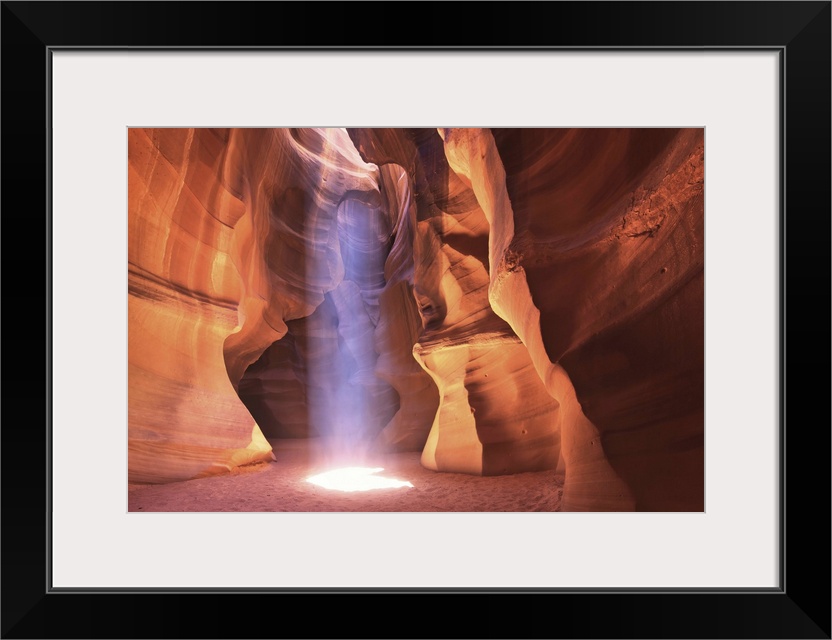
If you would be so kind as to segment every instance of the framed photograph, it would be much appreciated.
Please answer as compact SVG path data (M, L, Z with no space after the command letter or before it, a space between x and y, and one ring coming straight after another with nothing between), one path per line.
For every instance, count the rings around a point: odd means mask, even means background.
M530 637L542 626L528 606L554 613L543 626L551 637L830 638L829 247L830 243L830 2L622 3L401 4L402 23L386 13L383 33L366 17L382 7L368 3L2 3L6 363L2 464L2 637L436 636L438 624L474 598L487 599L485 612L449 633ZM390 630L355 608L284 628L274 609L310 597L312 606L377 602L408 627ZM372 484L390 479L398 488L333 497L327 475L346 452L360 451ZM418 485L447 472L457 484ZM294 476L276 473L312 453Z

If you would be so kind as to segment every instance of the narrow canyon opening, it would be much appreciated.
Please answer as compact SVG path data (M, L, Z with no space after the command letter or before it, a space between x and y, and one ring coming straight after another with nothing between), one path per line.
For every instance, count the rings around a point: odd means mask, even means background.
M407 341L393 341L380 330L380 296L387 288L385 268L394 239L394 231L377 192L353 192L346 193L338 205L334 227L339 258L343 266L343 277L334 289L325 293L322 300L309 316L288 321L286 334L267 348L256 362L247 368L237 387L240 397L276 450L285 449L282 439L312 439L307 452L308 458L333 471L365 463L371 454L380 455L379 436L400 409L400 396L379 367L380 350L390 358L401 361L411 357L412 344ZM398 297L399 309L386 304L385 312L394 322L412 311L404 297ZM365 487L381 486L377 475L373 481L352 471L343 477ZM423 438L410 443L416 450L425 444ZM333 487L333 475L320 486ZM304 445L291 442L296 450Z

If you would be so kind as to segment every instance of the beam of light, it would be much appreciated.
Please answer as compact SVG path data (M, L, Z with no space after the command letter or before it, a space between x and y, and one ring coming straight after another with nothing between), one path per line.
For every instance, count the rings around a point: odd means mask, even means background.
M389 488L412 487L411 482L376 476L384 468L349 467L325 472L308 478L307 482L329 489L347 492Z

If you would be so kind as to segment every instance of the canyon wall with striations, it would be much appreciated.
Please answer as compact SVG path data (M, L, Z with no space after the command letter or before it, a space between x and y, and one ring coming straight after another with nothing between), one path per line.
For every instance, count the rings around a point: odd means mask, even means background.
M274 437L339 434L351 446L374 439L398 450L423 447L439 399L430 379L411 355L419 323L411 282L412 265L409 185L396 171L367 164L360 157L344 129L130 129L129 134L129 251L128 255L129 357L129 475L131 482L167 482L226 472L236 466L274 458L265 436Z
M564 510L702 510L704 505L704 291L703 133L702 129L232 129L130 129L129 400L130 479L136 482L162 482L197 477L272 457L266 437L335 436L352 446L421 451L423 465L433 470L492 475L557 468L565 474Z
M442 130L450 166L469 181L491 223L489 300L497 313L507 320L527 345L546 388L571 415L563 421L563 455L565 463L564 510L702 510L704 506L704 142L702 129L515 129L495 130Z
M372 317L377 319L387 253L363 236L365 226L355 221L363 216L374 217L373 237L390 235L386 209L380 214L379 169L363 162L344 130L234 129L130 129L129 134L129 296L129 477L132 482L166 482L225 472L238 465L272 459L271 446L236 392L245 371L269 349L266 357L279 362L301 358L297 370L312 366L316 372L315 389L304 393L311 398L336 386L342 402L353 398L341 377L348 377L353 388L374 399L388 418L397 413L399 402L392 385L376 378ZM276 411L291 430L305 434L309 425L299 423L309 405L299 393ZM349 371L331 371L326 361L333 342L353 360ZM338 314L362 326L351 332L352 342L341 340L331 332L334 317ZM353 273L352 264L368 245L373 245L367 261L378 273L364 280Z
M560 432L556 414L557 405L536 374L527 349L511 327L492 310L488 297L490 225L473 192L447 164L443 142L435 129L351 129L349 133L365 160L381 165L403 167L415 189L413 285L423 325L413 353L434 381L439 393L439 404L422 455L422 465L434 470L493 475L556 468L560 454Z

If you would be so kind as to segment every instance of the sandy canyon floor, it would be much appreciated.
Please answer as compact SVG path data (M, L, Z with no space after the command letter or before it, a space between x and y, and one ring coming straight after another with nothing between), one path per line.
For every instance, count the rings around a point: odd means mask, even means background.
M276 461L241 467L229 474L161 485L129 485L128 508L132 512L541 512L559 511L564 477L554 471L530 472L506 476L484 477L454 473L436 473L421 466L419 452L378 454L363 461L362 466L381 467L385 470L377 475L411 482L414 486L349 492L328 489L309 483L307 477L332 469L322 458L313 440L272 440Z

